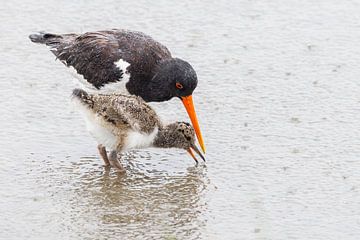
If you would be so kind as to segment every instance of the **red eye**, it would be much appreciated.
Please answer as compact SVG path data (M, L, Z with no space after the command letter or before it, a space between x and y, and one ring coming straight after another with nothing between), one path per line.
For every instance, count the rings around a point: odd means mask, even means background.
M183 89L183 85L177 82L176 84L176 88L181 89Z

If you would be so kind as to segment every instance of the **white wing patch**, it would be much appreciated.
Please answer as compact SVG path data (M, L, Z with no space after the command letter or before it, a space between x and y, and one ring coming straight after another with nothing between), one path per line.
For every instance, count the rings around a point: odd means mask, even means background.
M113 63L125 74L123 75L128 75L128 77L130 77L129 72L128 74L127 67L131 66L130 65L130 64L122 59L120 59L116 62Z
M123 72L123 74L121 80L116 82L112 82L105 84L104 85L104 86L99 89L96 88L83 77L83 75L79 74L76 69L72 66L68 67L72 76L79 80L81 88L85 88L87 90L91 93L98 93L109 94L114 93L130 95L127 89L126 88L126 84L129 80L130 79L130 75L128 71L127 72L127 68L131 64L121 59L113 63Z
M127 67L131 65L130 64L122 59L120 59L117 61L113 63L118 67L118 69L122 71L123 74L121 80L117 82L105 84L100 90L101 93L109 94L110 93L114 93L130 95L126 88L126 84L129 80L130 79L130 75L128 71L127 72Z

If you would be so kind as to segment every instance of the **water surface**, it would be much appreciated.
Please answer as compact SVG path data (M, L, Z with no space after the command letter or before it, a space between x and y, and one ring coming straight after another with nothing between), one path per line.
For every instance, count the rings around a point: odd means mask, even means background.
M355 1L260 1L256 0L236 1L183 1L176 3L165 1L23 1L3 1L0 6L0 180L0 239L280 239L357 239L360 234L360 100L359 69L360 55L360 4ZM120 176L103 168L97 153L96 144L86 131L81 117L72 107L69 100L72 89L78 86L66 69L45 47L35 45L27 39L27 35L35 31L42 30L64 33L106 29L115 27L143 31L168 46L174 55L190 61L198 73L199 84L194 94L194 98L207 149L207 164L196 167L190 157L184 151L151 149L134 151L123 155L123 161L128 175ZM180 101L174 99L168 102L152 104L165 121L188 120Z

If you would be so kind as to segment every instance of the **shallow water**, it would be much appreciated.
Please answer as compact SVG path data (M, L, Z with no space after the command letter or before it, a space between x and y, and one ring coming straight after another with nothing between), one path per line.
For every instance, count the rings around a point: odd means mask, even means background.
M360 69L360 4L355 1L228 1L202 2L186 1L176 4L165 1L35 1L18 1L4 1L0 5L0 127L0 239L292 239L357 239L360 234L360 113L359 81ZM199 82L194 98L207 149L207 164L196 167L190 157L184 151L151 149L134 151L123 155L127 171L126 176L118 176L115 172L104 169L97 153L96 144L86 131L80 115L72 109L69 99L72 89L77 86L62 64L45 47L35 45L26 38L28 34L40 30L66 33L105 29L114 27L139 30L149 34L169 47L173 54L189 61L198 72ZM178 99L166 103L152 104L166 121L187 120L186 114Z

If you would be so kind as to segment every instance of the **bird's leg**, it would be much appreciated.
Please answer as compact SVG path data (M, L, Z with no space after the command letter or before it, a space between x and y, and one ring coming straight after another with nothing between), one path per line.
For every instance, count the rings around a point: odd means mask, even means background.
M98 150L100 155L102 158L104 162L106 167L109 166L110 166L110 164L107 154L105 146L104 146L101 144L98 145Z
M118 161L117 156L117 151L114 150L110 152L109 156L109 160L112 167L116 168L116 172L117 171L120 173L124 173L125 171L125 170L121 163Z

